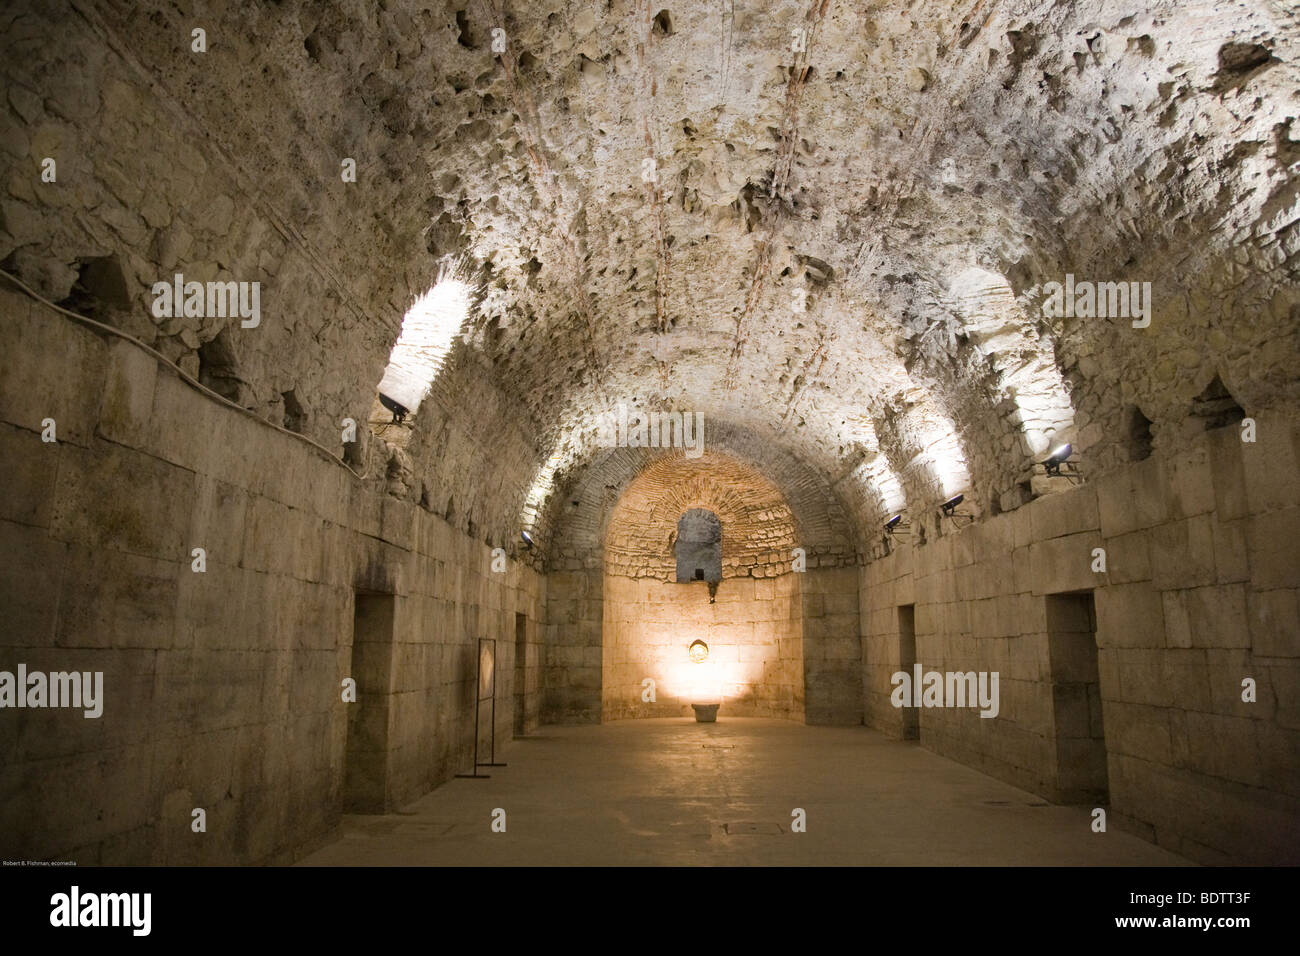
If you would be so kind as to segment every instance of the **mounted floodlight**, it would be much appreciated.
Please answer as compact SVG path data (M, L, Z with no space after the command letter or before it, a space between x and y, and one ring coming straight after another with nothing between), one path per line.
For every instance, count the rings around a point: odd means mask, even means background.
M535 542L533 538L527 530L521 530L520 535L524 544L527 549L533 549Z
M404 423L406 417L410 412L405 406L397 402L381 392L378 396L381 405L392 413L393 417L390 424L400 424Z
M958 494L940 505L943 516L949 517L953 516L956 508L964 501L964 494Z
M902 529L907 529L910 525L903 523L903 514L899 513L890 518L884 525L885 532L889 535L893 535L897 533L908 533Z
M1042 462L1048 476L1060 476L1062 465L1066 463L1072 451L1072 446L1067 442L1052 450L1048 458Z

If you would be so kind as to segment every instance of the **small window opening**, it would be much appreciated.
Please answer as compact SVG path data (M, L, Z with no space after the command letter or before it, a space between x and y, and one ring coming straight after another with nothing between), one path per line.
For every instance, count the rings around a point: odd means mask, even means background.
M282 393L283 411L283 427L295 433L303 433L307 416L303 407L297 398L293 389Z
M239 364L228 328L224 329L211 340L201 345L198 351L199 365L199 380L202 385L232 402L242 404L247 387L240 377L238 369Z
M468 315L471 296L470 286L456 279L444 278L415 302L403 318L402 328L378 388L380 402L393 416L393 423L399 423L415 413L429 391Z
M104 256L79 259L78 275L67 297L57 304L65 309L102 321L106 320L111 311L130 311L131 303L124 275L116 256Z
M684 513L678 522L674 550L677 570L676 577L677 582L703 581L715 583L721 580L721 522L714 513L705 509L691 509Z
M1141 461L1149 458L1152 452L1153 442L1151 429L1152 423L1137 406L1130 406L1126 413L1126 419L1124 423L1125 433L1125 444L1129 462Z
M1203 421L1206 431L1240 423L1245 416L1245 412L1227 389L1217 373L1202 393L1193 400L1192 416Z

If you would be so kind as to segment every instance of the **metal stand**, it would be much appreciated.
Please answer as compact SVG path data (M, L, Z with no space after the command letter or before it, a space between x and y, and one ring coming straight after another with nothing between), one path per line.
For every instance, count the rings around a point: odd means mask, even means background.
M467 774L456 774L456 778L490 779L490 775L478 773L479 767L506 767L507 763L495 761L495 640L480 638L477 673L477 689L475 705L474 772ZM479 742L480 712L481 704L485 698L484 691L485 682L487 686L487 698L490 702L491 727L490 732L490 762L479 762ZM488 665L486 669L486 681L484 672L485 648Z

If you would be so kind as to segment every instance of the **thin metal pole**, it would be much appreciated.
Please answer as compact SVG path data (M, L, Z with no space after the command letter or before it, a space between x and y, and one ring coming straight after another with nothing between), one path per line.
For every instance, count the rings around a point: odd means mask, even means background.
M492 673L492 677L491 718L492 722L491 733L491 762L484 766L503 767L508 765L505 762L499 763L495 761L495 702L496 676L495 639L487 639L492 645L493 668Z
M479 765L479 743L481 722L480 719L480 703L481 699L478 694L476 689L475 725L474 744L474 764L476 773Z
M481 682L482 646L484 639L479 638L478 647L479 652L476 668L474 742L474 765L472 774L457 774L456 777L467 778L490 779L490 775L484 775L477 772L480 766L479 759L480 710L481 698L480 686Z

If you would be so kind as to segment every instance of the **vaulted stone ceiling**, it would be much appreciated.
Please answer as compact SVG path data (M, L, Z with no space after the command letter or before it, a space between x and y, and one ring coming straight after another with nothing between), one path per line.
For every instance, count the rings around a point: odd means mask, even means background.
M225 155L262 213L314 263L319 313L286 344L250 346L244 363L270 377L299 362L299 394L319 435L373 393L405 309L455 254L483 294L408 448L417 497L510 541L529 500L545 512L603 455L591 441L597 419L619 404L701 411L722 430L799 460L864 523L900 505L926 506L962 487L978 510L1013 506L1028 465L1051 439L1070 439L1093 469L1125 460L1124 423L1135 407L1152 422L1156 443L1174 441L1215 370L1246 410L1297 401L1297 193L1300 12L1285 2L839 2L828 0L417 2L232 5L113 2L78 5L79 15L189 123L196 149ZM1043 316L1044 285L1070 273L1083 280L1151 282L1152 322ZM208 30L209 53L193 57L183 47L192 26ZM358 183L340 182L342 158L357 159ZM318 356L345 347L349 363Z

